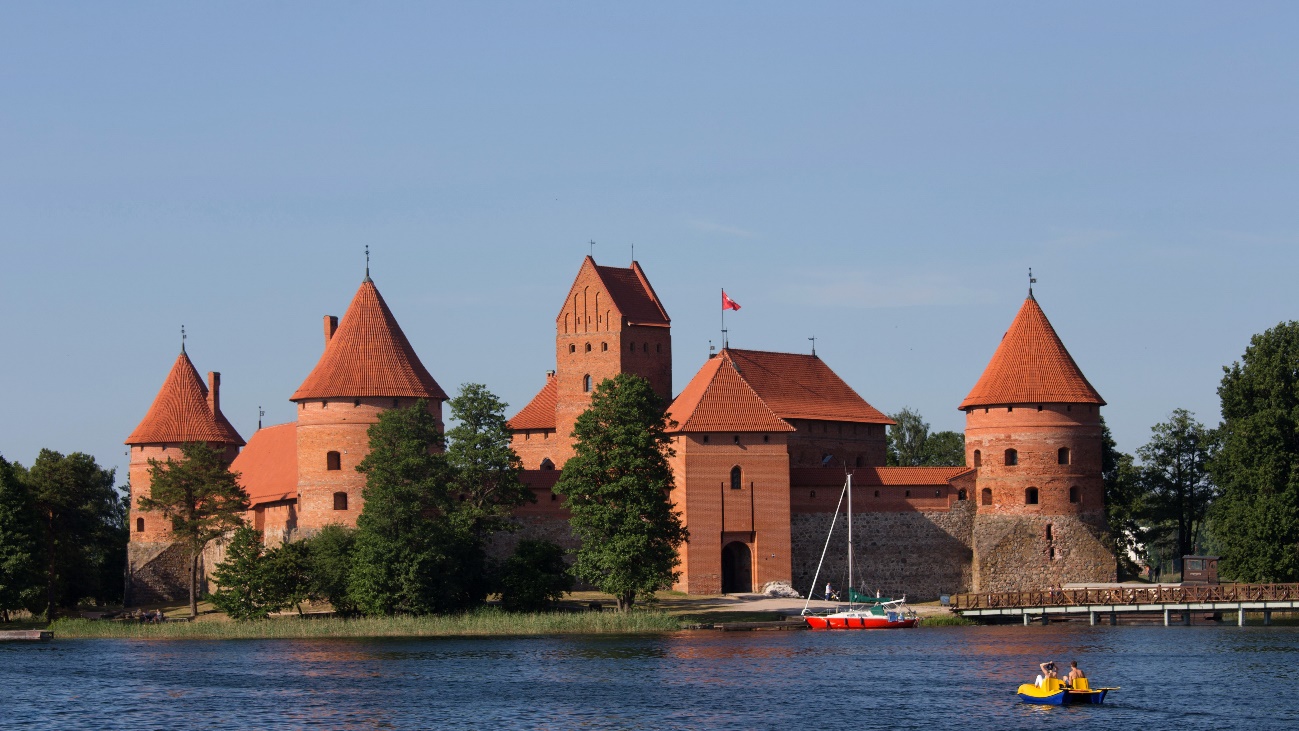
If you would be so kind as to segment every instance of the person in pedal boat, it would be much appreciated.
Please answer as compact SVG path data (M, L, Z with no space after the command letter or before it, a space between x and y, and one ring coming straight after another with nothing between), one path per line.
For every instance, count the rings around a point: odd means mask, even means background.
M1070 671L1066 677L1066 684L1072 687L1077 679L1085 679L1086 677L1085 673L1077 666L1077 660L1070 661Z
M1038 687L1042 687L1047 679L1058 679L1058 674L1054 662L1049 661L1040 664L1042 674L1037 676L1034 684Z

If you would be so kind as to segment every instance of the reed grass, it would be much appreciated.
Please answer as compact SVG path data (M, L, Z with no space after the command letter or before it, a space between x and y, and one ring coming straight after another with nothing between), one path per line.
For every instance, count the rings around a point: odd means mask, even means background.
M613 612L589 612L513 614L494 609L483 609L465 614L438 616L402 616L346 619L336 618L303 619L288 617L242 622L172 622L153 624L81 619L60 619L51 625L55 638L188 639L212 640L233 639L313 639L336 638L515 636L596 634L630 634L674 631L680 629L680 621L666 613L653 611Z
M978 623L965 617L954 613L941 613L922 617L919 626L924 627L969 626L973 626Z

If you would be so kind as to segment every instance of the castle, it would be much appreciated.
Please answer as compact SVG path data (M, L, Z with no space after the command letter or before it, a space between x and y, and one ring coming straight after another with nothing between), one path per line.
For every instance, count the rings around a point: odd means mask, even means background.
M506 551L521 537L543 538L573 547L562 498L551 491L573 450L571 431L597 383L623 372L643 376L670 407L675 487L671 496L691 535L680 551L678 589L694 594L749 592L773 581L790 581L802 591L808 590L833 522L832 546L846 546L844 520L834 521L846 472L852 472L857 585L929 599L945 593L1028 589L1073 582L1114 581L1116 566L1105 535L1099 409L1104 403L1070 356L1030 291L991 360L959 408L966 413L966 467L886 467L886 416L863 399L817 356L725 348L708 359L679 393L673 394L671 320L641 266L602 267L587 255L556 317L555 366L534 398L510 419L513 446L523 462L523 480L538 500L515 511L520 530L499 537L493 550ZM129 438L131 483L130 602L140 603L181 597L185 562L162 517L138 509L138 498L149 490L148 459L177 456L183 443L202 440L224 449L252 500L248 520L272 543L307 535L330 523L353 525L362 508L365 477L354 469L368 451L367 429L383 411L424 400L440 424L445 393L419 359L368 273L342 318L324 317L325 352L290 400L297 404L297 421L259 429L246 444L220 412L220 374L209 372L206 386L183 348L147 414ZM821 575L841 584L847 577L843 550L829 551ZM204 559L208 567L221 556L216 545Z

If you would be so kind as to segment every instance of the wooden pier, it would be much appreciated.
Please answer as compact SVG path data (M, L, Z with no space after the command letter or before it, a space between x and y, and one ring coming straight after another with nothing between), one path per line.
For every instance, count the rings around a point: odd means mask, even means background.
M1108 619L1108 624L1117 624L1119 615L1154 617L1161 615L1165 626L1172 624L1172 615L1177 614L1181 624L1190 624L1194 613L1235 614L1237 624L1244 626L1246 612L1262 613L1264 625L1270 624L1273 611L1299 612L1299 584L1221 584L1184 586L1166 585L1138 586L1124 585L956 595L951 598L951 609L969 619L1021 617L1025 626L1032 621L1050 622L1052 618L1088 618L1090 624L1097 624L1098 619Z
M53 632L48 630L0 630L0 641L46 641L53 638Z

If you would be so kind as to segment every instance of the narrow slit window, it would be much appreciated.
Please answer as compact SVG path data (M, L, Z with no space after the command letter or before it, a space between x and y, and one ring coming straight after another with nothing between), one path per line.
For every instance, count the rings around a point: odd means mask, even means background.
M734 466L730 472L730 488L733 490L738 490L742 488L742 469L738 466Z
M591 377L589 374L584 376L583 381L583 388L584 392L591 392Z
M1076 504L1080 502L1079 488L1076 486L1071 486L1069 489L1069 502Z
M136 518L136 532L144 532L145 528L145 523L144 518Z
M981 492L980 501L982 506L992 506L992 490L989 488L983 488Z

